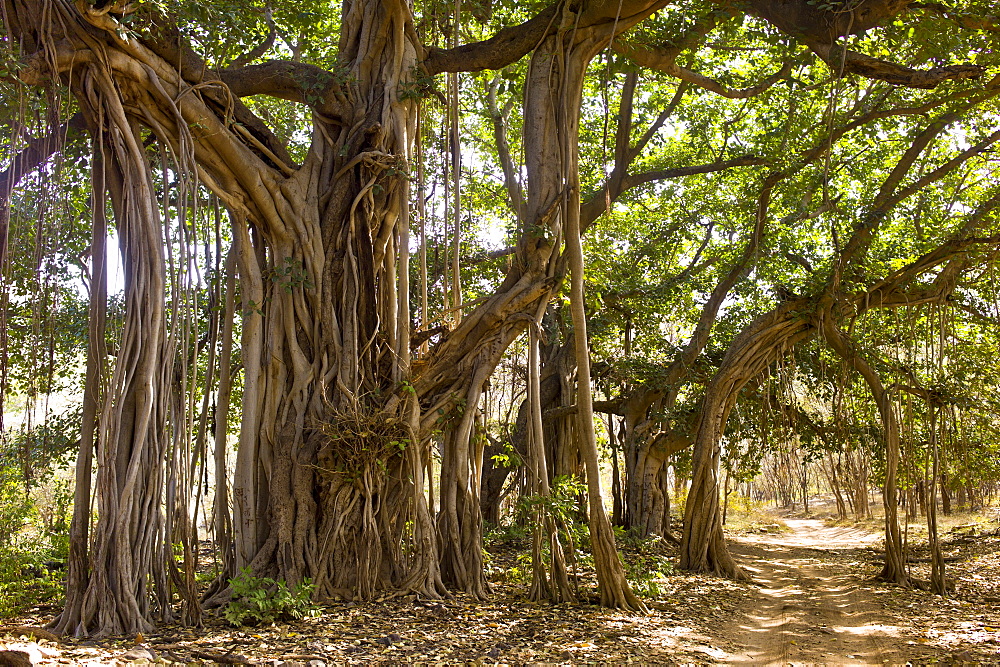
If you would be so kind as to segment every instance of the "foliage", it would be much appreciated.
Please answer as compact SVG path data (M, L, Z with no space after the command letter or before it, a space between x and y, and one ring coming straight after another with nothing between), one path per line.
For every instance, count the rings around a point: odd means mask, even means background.
M641 554L633 557L626 558L624 562L626 576L634 591L640 596L654 598L661 594L661 579L673 573L674 567L672 558L667 556L654 554Z
M33 506L25 490L21 484L21 478L13 468L4 465L0 470L0 548L9 548L14 542L23 528L27 525L31 517Z
M658 536L642 537L636 528L626 529L615 527L616 541L622 549L622 558L627 579L635 592L642 597L655 598L662 594L662 580L674 573L674 565L672 555L666 553L664 539Z
M574 476L562 475L553 478L549 495L540 494L524 496L519 501L518 514L526 524L534 514L535 510L541 508L551 516L561 531L564 542L572 548L585 549L589 539L589 532L585 522L580 521L580 500L587 491L587 485Z
M53 472L67 468L79 444L79 428L82 409L78 404L66 409L55 415L49 415L41 422L30 427L9 431L0 443L0 461L18 467L26 491L38 487L50 482Z
M319 615L319 607L311 602L311 596L315 587L308 578L289 588L284 581L252 576L246 568L236 577L229 580L232 593L232 600L223 612L227 621L234 626L268 624L281 620L298 620Z
M66 557L62 542L55 549L45 540L34 539L27 528L38 521L36 507L24 489L22 477L11 467L0 467L0 618L9 617L29 606L47 600L57 599L61 596L62 588L59 564L52 559Z
M531 534L530 529L522 523L514 523L507 525L496 526L490 525L485 526L484 535L484 541L489 544L497 544L507 546L517 546L526 547Z

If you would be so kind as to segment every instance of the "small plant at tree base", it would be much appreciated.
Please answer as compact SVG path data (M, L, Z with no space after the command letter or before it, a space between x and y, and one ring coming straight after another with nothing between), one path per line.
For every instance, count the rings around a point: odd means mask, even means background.
M626 576L635 593L643 597L654 598L661 595L660 580L673 573L673 563L665 556L641 554L633 558L626 559L625 564Z
M265 577L253 577L248 569L244 569L238 577L229 580L232 593L232 600L225 610L224 615L227 621L234 626L268 624L280 620L298 620L319 615L319 607L311 602L311 596L315 587L308 578L289 589L285 582Z

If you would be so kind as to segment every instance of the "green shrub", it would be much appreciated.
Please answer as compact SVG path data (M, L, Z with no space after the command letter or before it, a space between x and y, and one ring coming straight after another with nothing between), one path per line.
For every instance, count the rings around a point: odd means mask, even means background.
M61 573L48 571L47 565L54 555L46 540L32 539L25 529L37 520L36 508L24 489L22 476L14 467L0 467L0 618L12 617L28 607L46 600L58 599L62 593Z
M247 625L268 624L280 620L297 620L318 615L320 609L310 601L315 587L308 578L289 589L284 581L252 576L248 569L235 578L229 580L232 593L232 600L225 610L224 615L227 621L234 626Z
M500 525L498 526L486 525L484 533L484 542L488 544L493 544L507 546L526 547L530 544L531 532L530 526L514 523L509 525Z
M21 482L21 477L14 468L3 465L0 469L0 549L9 548L13 546L23 528L31 521L33 510L33 504L27 494Z
M665 556L653 554L640 554L628 559L625 563L625 569L626 577L635 593L643 597L657 597L661 594L660 581L674 571L674 566L672 560Z

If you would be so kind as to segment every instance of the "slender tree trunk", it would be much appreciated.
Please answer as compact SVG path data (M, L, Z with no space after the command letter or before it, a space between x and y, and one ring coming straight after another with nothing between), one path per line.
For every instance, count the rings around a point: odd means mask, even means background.
M63 611L51 625L61 634L85 635L88 629L80 625L83 597L89 582L89 560L88 556L94 447L102 398L102 380L107 359L106 338L107 304L107 237L108 231L106 185L105 172L107 168L103 133L98 135L93 153L92 174L92 221L90 301L88 317L88 345L80 444L75 473L74 507L67 564L66 599Z
M527 211L535 219L552 217L556 243L564 237L571 276L570 304L574 333L577 373L576 437L587 472L591 542L603 606L639 609L644 607L629 587L615 546L613 530L603 507L593 410L583 285L583 260L580 223L578 156L578 130L583 81L587 64L607 41L611 32L576 29L577 16L566 7L560 18L561 27L557 34L547 37L533 54L528 77L525 113L538 135L525 134L525 149L529 179Z
M619 452L619 439L616 433L614 423L614 415L609 414L607 427L609 440L609 445L611 450L612 470L612 485L611 489L612 497L612 524L616 526L622 526L624 509L623 505L621 476L618 450Z
M930 585L933 592L942 596L946 594L945 566L938 533L936 488L940 473L939 440L940 435L937 421L940 416L941 408L929 403L930 419L929 433L932 458L930 476L927 521L929 543L931 558L931 574Z
M897 479L900 451L898 426L891 398L874 369L854 350L850 341L828 320L823 332L834 351L854 367L864 378L879 410L882 421L886 454L886 469L883 490L883 504L885 516L885 561L880 578L884 581L905 585L911 583L905 569L905 556L898 520L897 510L898 502ZM868 493L866 480L864 492Z
M227 257L224 270L223 313L219 362L219 383L214 420L214 452L215 494L213 506L213 527L217 556L222 559L220 573L230 573L235 571L233 560L235 555L232 511L230 505L229 469L227 464L229 423L232 389L232 354L234 341L235 285L236 257L231 250ZM218 592L218 587L225 582L222 577L206 594L208 598Z
M532 583L528 598L534 600L549 599L555 602L574 601L576 597L569 583L565 557L556 522L547 503L551 496L544 442L541 402L539 339L538 327L536 323L529 330L528 371L528 397L530 412L528 434L530 471L532 475L532 488L535 506L532 549ZM544 557L543 552L547 547L548 563Z
M589 519L592 550L600 588L602 606L639 610L644 610L645 606L634 594L625 578L623 568L616 548L613 531L603 505L594 418L583 285L584 275L583 256L579 225L579 204L571 193L571 201L567 209L566 235L571 277L570 299L578 373L577 410L577 433L580 450L586 466L590 515Z

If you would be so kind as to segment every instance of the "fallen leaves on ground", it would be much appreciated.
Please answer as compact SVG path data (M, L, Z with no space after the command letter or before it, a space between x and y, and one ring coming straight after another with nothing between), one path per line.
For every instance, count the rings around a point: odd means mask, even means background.
M325 605L321 616L288 625L235 629L210 616L202 628L168 626L141 637L101 640L54 639L30 629L43 627L55 609L39 608L35 616L18 620L19 626L0 627L0 650L29 652L32 664L259 664L318 667L332 662L358 664L401 662L443 662L450 663L713 662L739 650L734 629L744 608L756 598L756 587L709 576L680 573L658 578L656 598L646 598L652 611L647 615L604 609L591 604L537 604L526 600L526 586L503 575L505 559L516 557L517 548L506 546L493 550L494 597L485 603L460 594L446 600L429 600L410 596L365 603L341 602ZM877 549L811 550L817 559L854 572L860 583L883 603L885 621L904 628L916 661L955 659L1000 661L1000 552L1000 536L947 543L948 553L962 558L948 567L949 575L958 579L957 597L942 599L922 591L912 591L875 583ZM672 548L663 543L657 547L663 555L671 555ZM593 573L583 572L584 591Z

